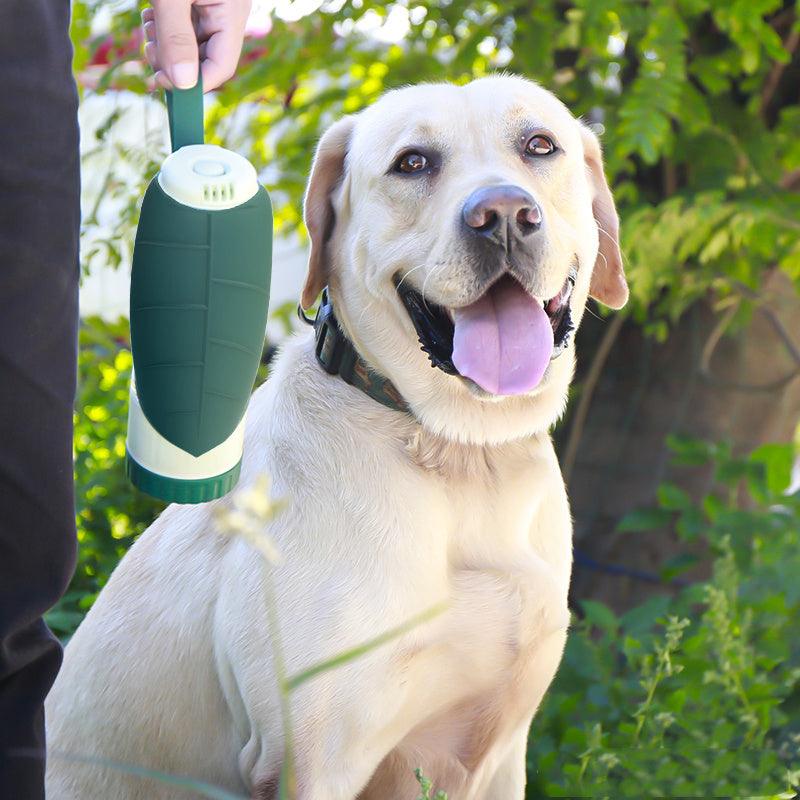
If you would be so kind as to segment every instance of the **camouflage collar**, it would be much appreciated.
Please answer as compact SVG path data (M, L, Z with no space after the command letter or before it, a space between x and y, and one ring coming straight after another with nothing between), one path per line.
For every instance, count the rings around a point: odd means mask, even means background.
M390 380L368 366L342 331L335 316L326 288L322 294L321 302L314 323L300 310L301 320L314 326L316 343L315 350L316 358L324 370L330 375L338 375L347 383L357 388L376 401L391 409L406 413L411 413L407 404Z

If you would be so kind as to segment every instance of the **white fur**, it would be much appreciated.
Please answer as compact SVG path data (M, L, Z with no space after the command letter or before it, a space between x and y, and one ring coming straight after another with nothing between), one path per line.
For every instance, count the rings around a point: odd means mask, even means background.
M610 306L625 302L613 207L600 167L598 143L550 94L519 78L492 78L461 87L425 86L392 92L363 113L336 124L320 144L307 195L306 218L313 242L306 302L327 282L344 330L373 367L390 377L413 410L413 418L380 405L317 366L309 335L299 336L284 346L269 381L250 401L241 486L248 487L265 471L289 506L268 528L283 557L279 565L268 568L248 543L216 532L212 510L229 502L168 508L126 555L66 650L64 666L48 702L49 800L179 798L196 796L117 770L60 757L70 753L190 776L257 798L274 798L284 755L283 725L268 618L265 569L274 592L287 674L292 675L402 625L440 603L446 610L374 650L313 678L291 693L291 723L299 800L411 800L420 792L413 773L417 767L453 800L523 800L527 728L560 661L568 624L567 596L571 559L571 527L565 490L547 431L563 409L572 369L572 348L552 362L539 388L521 397L490 397L430 366L390 280L399 271L439 305L462 305L479 291L455 219L467 193L487 182L515 183L534 194L548 223L545 255L527 276L542 298L557 294L576 255L580 266L571 309L577 323L590 290ZM428 144L446 152L440 172L426 184L388 174L399 147ZM557 136L564 156L531 164L515 155L509 130L547 129ZM599 263L597 218L611 234Z

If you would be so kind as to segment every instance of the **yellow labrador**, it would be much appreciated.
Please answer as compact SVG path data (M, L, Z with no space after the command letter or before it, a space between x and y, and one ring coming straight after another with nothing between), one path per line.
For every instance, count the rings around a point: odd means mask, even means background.
M571 528L567 497L547 431L563 411L573 367L572 330L580 321L588 294L617 309L628 297L618 244L617 218L595 136L546 90L518 77L490 77L462 86L426 85L390 92L367 110L335 123L319 142L304 208L312 245L303 303L307 308L328 287L315 330L290 340L250 406L242 487L266 471L289 507L268 526L283 559L270 570L287 674L293 675L392 630L444 601L444 611L385 643L300 685L291 695L291 727L299 800L412 800L420 791L413 772L417 767L453 800L520 800L524 797L526 740L531 720L559 664L568 626L567 596L571 562ZM47 706L50 749L190 776L260 800L276 799L284 755L283 718L275 673L262 561L246 542L216 532L212 506L170 507L129 551L66 650L65 663ZM98 764L50 758L49 800L192 797L196 795Z

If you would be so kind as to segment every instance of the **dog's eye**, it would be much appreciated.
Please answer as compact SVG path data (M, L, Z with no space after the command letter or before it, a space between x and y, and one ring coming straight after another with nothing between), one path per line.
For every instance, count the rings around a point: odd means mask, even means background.
M429 166L429 161L427 157L416 151L409 151L400 155L393 167L394 171L399 173L410 174L420 172L426 170Z
M530 138L525 147L526 154L536 156L543 156L552 154L556 150L556 146L550 138L541 134L537 134Z

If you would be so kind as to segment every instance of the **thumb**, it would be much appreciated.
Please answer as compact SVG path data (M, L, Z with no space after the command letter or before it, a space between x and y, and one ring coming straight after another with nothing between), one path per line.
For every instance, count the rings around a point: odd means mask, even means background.
M158 58L162 70L173 85L179 89L189 89L196 85L198 77L198 67L199 59L197 38L192 19L192 0L152 0L152 4L156 26L156 38L158 50Z

